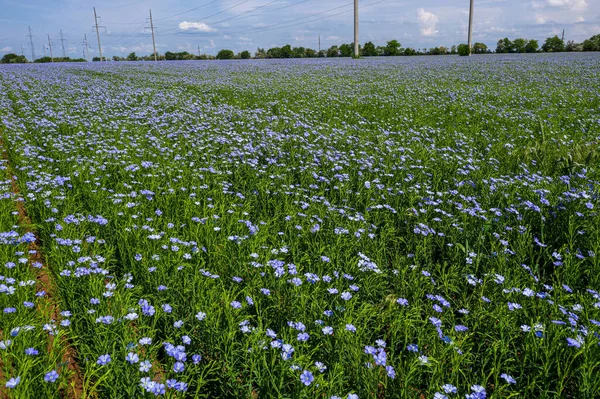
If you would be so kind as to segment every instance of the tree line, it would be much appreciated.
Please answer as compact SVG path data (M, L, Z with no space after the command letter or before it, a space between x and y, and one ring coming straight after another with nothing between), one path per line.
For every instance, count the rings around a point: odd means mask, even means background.
M359 47L360 57L391 56L435 55L458 55L504 53L568 52L591 51L600 51L600 33L580 43L572 41L565 41L557 36L547 38L540 48L538 41L534 39L517 38L513 40L506 38L499 40L493 52L485 43L475 42L470 50L467 44L454 45L450 47L441 46L430 48L420 48L402 47L400 42L396 40L389 40L385 46L377 46L370 41ZM326 49L319 50L303 47L292 47L289 43L281 47L274 47L267 50L259 47L253 56L248 50L237 53L228 49L220 50L216 56L204 54L195 55L185 51L179 52L167 52L156 57L160 60L218 60L241 59L306 58L320 58L353 57L353 43L338 45L334 45ZM154 55L137 56L134 51L125 57L113 56L112 61L154 61ZM24 63L29 62L25 56L11 53L3 56L0 63ZM64 58L57 58L43 57L35 60L36 63L59 62L86 62L83 58L72 59L68 57ZM100 57L94 57L92 61L101 61Z

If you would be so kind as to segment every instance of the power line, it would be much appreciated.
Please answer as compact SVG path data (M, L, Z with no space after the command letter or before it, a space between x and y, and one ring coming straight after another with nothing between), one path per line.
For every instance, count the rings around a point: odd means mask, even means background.
M220 0L213 0L203 5L184 11L177 14L172 15L168 17L164 17L156 20L159 21L169 19L178 16L197 10L214 3L218 2Z
M139 4L144 2L147 0L141 0L127 4L117 6L109 7L105 7L105 9L115 9L124 8L133 5Z
M277 27L263 30L258 29L260 32L269 31L284 28L292 27L321 20L340 15L344 14L352 10L345 10L340 12L328 15L311 20L290 25ZM381 3L388 0L380 0L367 4L358 7L360 9L364 8ZM316 16L342 7L336 7L336 8L326 11L314 14L311 16ZM251 31L248 31L244 32L236 32L232 34L244 34ZM297 20L304 19L305 17L297 19ZM293 22L295 21L289 21L286 23ZM257 29L253 29L252 31L256 31ZM274 24L273 26L278 24Z
M200 20L205 20L212 17L223 13L239 6L251 0L244 0L230 7L218 12L203 18ZM165 30L163 33L165 32L172 31L178 29L178 25L177 27Z
M263 14L267 14L272 12L287 8L290 8L302 3L304 3L311 0L302 0L300 1L289 5L285 5L281 7L270 10L263 12Z
M215 22L213 22L213 24L217 24L228 21L237 19L241 19L245 17L242 17L242 16L263 8L275 3L276 2L280 0L275 0L263 5L247 11L235 16L227 18L223 20Z
M307 16L294 19L273 24L263 27L250 29L250 30L241 31L230 33L231 34L242 34L249 33L257 31L267 31L275 29L279 26L284 27L288 27L280 25L284 25L302 20L314 17L320 15L343 8L350 6L350 4L346 4L341 6L340 6L317 13L313 14ZM349 10L342 12L338 14L329 15L322 18L316 20L327 18L333 16L339 15L346 12L351 11ZM307 22L312 22L311 20ZM290 26L295 26L294 24ZM301 24L305 22L299 23ZM380 1L386 1L382 0Z

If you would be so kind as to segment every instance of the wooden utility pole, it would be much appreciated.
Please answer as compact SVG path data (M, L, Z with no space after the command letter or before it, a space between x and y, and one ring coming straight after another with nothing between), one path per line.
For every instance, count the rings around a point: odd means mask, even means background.
M358 4L358 0L354 0L354 55L357 59L359 56L359 46L358 42L359 38L359 34L358 29L359 29Z
M153 42L154 58L156 62L157 60L157 55L155 41L155 28L154 28L151 10L151 8L149 13L150 17L150 26L152 37Z
M51 62L54 62L53 57L52 44L49 34L48 35L48 40L49 48L50 52Z
M469 55L471 55L472 49L472 40L473 20L474 4L474 0L470 0L469 22L468 35L468 39Z
M26 37L29 37L30 41L32 56L32 62L34 62L36 57L35 56L35 52L33 43L32 39L34 36L32 35L32 31L30 25L29 28L29 35Z
M102 51L99 32L98 18L95 7L93 9L94 11L95 27L97 35L98 47L99 49L100 61L103 61Z

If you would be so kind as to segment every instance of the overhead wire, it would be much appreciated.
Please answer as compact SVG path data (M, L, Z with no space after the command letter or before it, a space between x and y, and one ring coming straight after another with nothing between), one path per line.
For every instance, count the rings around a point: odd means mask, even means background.
M341 6L336 7L306 16L277 23L262 27L227 33L231 35L236 34L246 34L266 32L281 29L287 28L315 22L347 13L353 10L351 9L345 10L332 14L327 13L351 6L353 4L346 4ZM214 24L221 23L230 20L236 19L243 15L249 14L257 10L274 3L279 0L274 0L262 6L257 7L244 13L215 22ZM223 13L241 5L250 0L244 0L230 7L202 18L200 21L206 20L212 17ZM266 11L261 14L266 14L278 10L292 7L310 0L301 0L301 1L271 10ZM363 4L358 7L361 9L385 2L386 0L378 0L367 4ZM214 0L202 6L191 9L177 15L193 11L214 2ZM162 31L161 34L171 32L177 29L179 26ZM132 43L131 41L119 47L126 47ZM246 16L241 18L248 18ZM159 19L164 20L168 18Z

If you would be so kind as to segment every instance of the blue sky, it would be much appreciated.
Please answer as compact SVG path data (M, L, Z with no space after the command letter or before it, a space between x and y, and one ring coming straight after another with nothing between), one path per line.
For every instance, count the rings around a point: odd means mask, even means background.
M148 12L151 8L155 23L158 52L184 51L214 54L223 48L255 51L258 46L267 48L287 44L317 48L320 34L322 48L352 42L352 0L75 0L2 0L0 18L0 54L10 52L20 53L23 45L25 55L31 57L27 26L32 26L36 56L41 56L50 36L54 44L54 54L59 57L62 53L59 31L63 31L67 56L81 56L83 35L87 34L91 56L98 54L92 7L96 7L102 25L101 40L104 55L124 55L134 51L139 55L152 53L152 43L147 21ZM581 41L600 32L600 0L475 0L474 40L483 42L494 48L497 40L504 37L515 38L520 37L541 39L566 31L565 37L569 40ZM449 46L466 41L468 18L468 0L360 0L360 42L372 41L378 45L392 39L398 39L403 47L428 48L442 45Z

